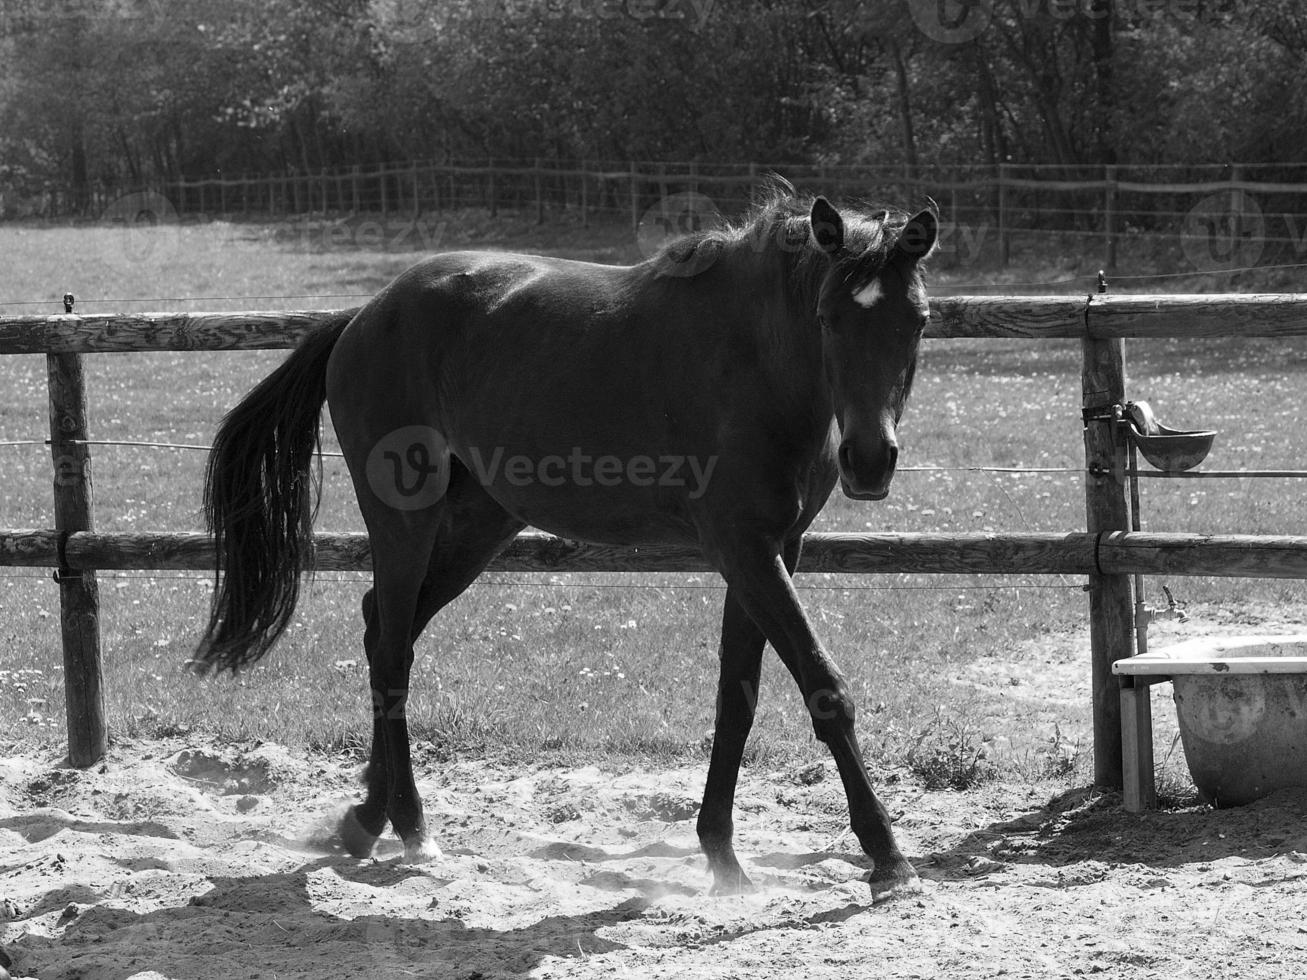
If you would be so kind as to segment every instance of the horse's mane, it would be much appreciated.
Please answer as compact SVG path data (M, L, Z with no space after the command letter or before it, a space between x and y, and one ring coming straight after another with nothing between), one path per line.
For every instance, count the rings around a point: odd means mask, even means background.
M653 259L655 267L683 277L690 268L705 270L728 253L743 250L774 250L788 257L791 278L807 293L828 269L827 258L811 237L810 214L816 196L798 193L788 181L774 176L761 189L750 208L738 219L675 239L662 247ZM880 267L908 217L907 211L860 202L837 204L845 227L846 277L852 285L867 278Z

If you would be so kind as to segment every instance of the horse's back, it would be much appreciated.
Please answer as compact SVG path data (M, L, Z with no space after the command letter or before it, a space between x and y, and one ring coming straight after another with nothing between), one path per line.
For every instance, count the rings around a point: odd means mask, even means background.
M587 313L611 309L626 291L634 273L632 267L606 265L527 254L472 251L436 254L405 271L378 295L377 301L393 310L440 318L440 323L427 323L428 328L449 327L454 317L463 316L482 322L508 319L546 310L551 322L570 323Z
M453 380L492 359L522 362L576 354L600 321L612 322L611 312L618 304L630 269L523 254L475 251L437 253L405 270L365 305L339 339L335 356L335 387L374 387L396 370L419 372L423 364Z
M693 365L705 365L711 338L698 327L702 318L693 313L694 300L680 295L685 287L651 297L652 274L646 266L614 266L527 254L465 251L437 254L407 269L367 304L342 337L340 359L356 369L365 361L396 360L413 370L415 363L431 364L441 376L444 389L463 388L469 379L493 371L499 388L512 390L515 377L561 386L614 384L629 391L629 381L661 366L680 378ZM689 363L666 364L668 358Z

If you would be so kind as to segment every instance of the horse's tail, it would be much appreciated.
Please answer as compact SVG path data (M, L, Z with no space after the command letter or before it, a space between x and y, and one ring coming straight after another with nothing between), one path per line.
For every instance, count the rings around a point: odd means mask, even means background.
M321 409L326 399L326 363L337 341L357 310L339 312L303 340L291 355L225 416L215 437L206 472L203 509L216 546L216 579L208 624L192 664L202 671L212 667L236 671L264 656L288 626L298 600L300 572L313 569L311 533L322 467L311 467L319 445Z

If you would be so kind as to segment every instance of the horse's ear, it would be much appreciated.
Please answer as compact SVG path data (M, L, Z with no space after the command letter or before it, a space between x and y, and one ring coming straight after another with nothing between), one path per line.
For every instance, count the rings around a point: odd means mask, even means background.
M844 223L838 211L823 197L818 197L813 203L810 216L810 221L813 239L820 249L828 254L834 254L844 247Z
M893 253L914 263L926 259L936 246L938 237L938 217L933 210L925 209L910 218L904 226L893 247Z

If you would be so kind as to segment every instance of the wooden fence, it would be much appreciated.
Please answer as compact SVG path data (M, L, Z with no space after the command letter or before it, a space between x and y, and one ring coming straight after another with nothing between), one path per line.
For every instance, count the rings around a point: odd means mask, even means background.
M886 573L1053 574L1086 576L1089 599L1096 783L1122 786L1121 708L1111 663L1134 653L1132 574L1307 578L1307 537L1132 532L1126 481L1128 449L1121 421L1125 401L1124 338L1307 336L1307 295L1097 296L1086 297L958 297L934 299L927 337L1080 339L1083 349L1082 381L1085 454L1086 528L1062 533L941 533L809 534L799 572ZM0 529L0 566L52 567L60 587L70 762L81 767L95 763L106 751L96 569L212 569L215 555L207 535L192 533L95 533L93 527L82 354L105 352L247 350L291 347L328 312L223 313L0 317L0 353L45 353L48 359L52 457L55 469L53 529ZM706 571L708 566L695 551L677 548L609 549L531 533L520 537L491 567L503 572ZM320 569L367 570L370 558L363 534L323 534L316 536L316 564Z
M744 210L767 173L779 172L804 190L854 199L873 198L915 205L928 197L937 202L949 226L965 228L973 240L983 231L986 243L1006 265L1015 239L1027 232L1062 232L1077 236L1102 257L1104 268L1114 269L1120 240L1151 236L1199 249L1200 271L1255 264L1265 252L1279 262L1301 261L1307 251L1307 172L1301 164L1196 165L1188 168L1111 165L1021 165L919 166L910 173L898 166L557 160L421 160L270 174L175 177L137 186L104 185L94 189L90 213L111 221L166 220L170 217L329 215L368 213L400 217L465 208L526 210L543 222L547 211L574 211L584 225L595 215L628 222L636 229L655 206L684 194L677 205L731 216ZM72 203L51 199L39 208L48 217L64 212Z

